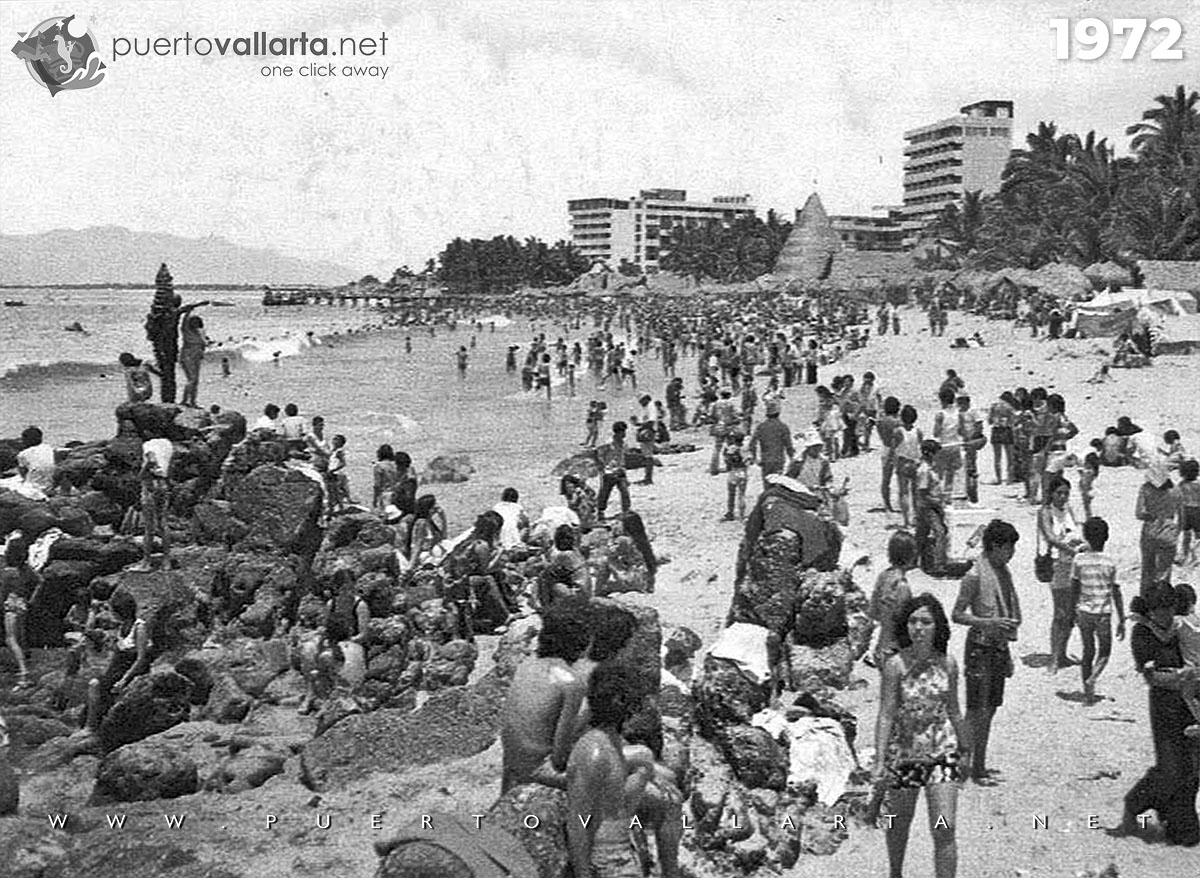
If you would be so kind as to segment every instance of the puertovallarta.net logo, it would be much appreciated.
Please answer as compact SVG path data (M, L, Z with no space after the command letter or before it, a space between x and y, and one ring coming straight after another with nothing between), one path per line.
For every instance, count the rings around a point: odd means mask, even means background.
M99 57L96 37L83 21L73 15L45 19L26 33L18 34L21 39L12 47L12 53L22 60L33 79L53 96L62 91L92 88L104 80L106 67Z

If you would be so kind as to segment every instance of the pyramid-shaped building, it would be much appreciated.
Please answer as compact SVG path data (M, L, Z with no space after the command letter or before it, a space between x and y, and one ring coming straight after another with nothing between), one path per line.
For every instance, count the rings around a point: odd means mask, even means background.
M773 273L776 277L810 281L822 280L828 277L835 255L842 250L840 238L834 230L818 195L812 193L797 217L791 232L777 259Z

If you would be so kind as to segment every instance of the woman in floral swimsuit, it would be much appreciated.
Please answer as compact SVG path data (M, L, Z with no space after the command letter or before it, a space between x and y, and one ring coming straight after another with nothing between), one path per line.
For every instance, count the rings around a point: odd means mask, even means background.
M885 791L886 839L891 875L901 876L908 837L920 788L925 789L934 849L934 871L937 878L954 878L958 854L955 835L958 780L966 773L959 754L969 752L969 733L957 701L958 669L954 659L946 653L950 629L941 603L930 594L922 594L905 602L896 617L896 640L901 649L884 666L880 710L876 731L875 781Z

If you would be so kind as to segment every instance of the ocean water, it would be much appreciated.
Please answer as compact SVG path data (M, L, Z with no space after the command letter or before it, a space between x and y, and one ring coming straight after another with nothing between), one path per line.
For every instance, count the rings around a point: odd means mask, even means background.
M518 374L506 374L504 366L508 344L528 345L534 330L572 341L585 338L592 326L572 331L552 323L484 314L482 333L462 323L456 331L437 326L433 338L426 327L362 329L382 322L379 312L323 305L263 308L257 292L186 291L185 303L211 297L232 306L202 308L206 332L220 347L209 351L201 378L199 403L241 411L252 422L268 402L297 404L304 416L324 415L328 434L346 435L350 481L355 499L370 500L370 468L380 443L408 452L420 470L433 455L458 451L469 455L478 472L464 485L432 486L456 526L465 526L509 485L516 487L531 510L558 503L556 482L549 474L557 462L579 449L589 399L606 399L610 415L603 428L637 410L631 388L597 390L585 369L577 373L577 396L569 398L564 380L555 384L552 398L522 391ZM0 364L0 436L16 436L27 424L39 424L54 445L111 437L115 431L114 409L124 398L124 381L115 356L125 350L151 358L141 325L153 291L84 291L7 290L2 297L25 300L27 307L0 308ZM665 382L659 362L646 356L639 369L642 386L660 400ZM470 359L465 381L458 376L454 355L460 345L468 346ZM221 377L220 357L229 357L232 375ZM695 364L687 359L679 369L690 380ZM77 320L87 334L63 330ZM690 433L690 442L707 443L708 437ZM405 336L411 336L413 353L405 353Z

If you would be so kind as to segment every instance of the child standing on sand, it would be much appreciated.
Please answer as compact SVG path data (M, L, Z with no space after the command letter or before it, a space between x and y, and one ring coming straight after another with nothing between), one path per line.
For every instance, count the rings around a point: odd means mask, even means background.
M1076 610L1075 622L1080 632L1083 643L1083 656L1080 664L1085 701L1094 702L1096 682L1107 665L1111 652L1111 612L1115 606L1118 622L1116 631L1118 639L1123 640L1125 635L1125 615L1115 562L1103 552L1109 536L1108 524L1102 518L1090 518L1083 524L1083 535L1088 547L1076 553L1072 560L1070 579Z
M745 436L741 431L734 430L727 436L723 452L724 463L727 471L727 509L723 521L734 521L735 505L738 520L743 520L745 516L745 498L748 475L748 465L743 445Z
M1177 489L1180 497L1180 519L1179 528L1182 535L1182 540L1179 556L1179 564L1192 564L1196 562L1197 546L1200 546L1200 484L1196 481L1200 470L1200 462L1194 459L1182 461L1179 469L1181 481Z
M592 448L596 447L600 425L604 417L604 403L593 400L590 402L588 411L585 422L587 432L583 446Z

